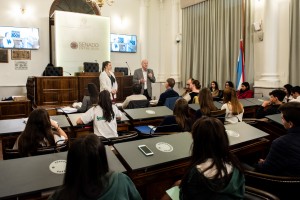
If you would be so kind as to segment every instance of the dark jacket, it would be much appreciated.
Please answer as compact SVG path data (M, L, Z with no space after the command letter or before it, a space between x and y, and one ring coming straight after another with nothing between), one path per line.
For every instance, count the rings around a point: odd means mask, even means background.
M166 98L175 97L179 97L179 94L171 88L168 89L160 95L160 96L157 106L163 106L165 104Z
M268 115L271 115L280 113L280 111L278 109L280 105L270 105L266 107L261 106L257 109L256 116L256 118L263 118Z
M268 154L264 162L256 165L256 171L263 173L282 176L300 176L300 127L297 127L288 129L287 134L278 138L273 141Z

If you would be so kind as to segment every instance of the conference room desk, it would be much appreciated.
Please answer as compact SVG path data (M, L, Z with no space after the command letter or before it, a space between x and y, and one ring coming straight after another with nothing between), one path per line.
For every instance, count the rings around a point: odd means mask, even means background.
M189 108L190 108L194 111L196 111L200 109L200 105L197 103L195 104L188 104ZM219 109L221 109L221 108L223 104L221 102L217 101L213 101L214 105Z
M130 120L132 125L134 126L139 125L151 125L155 126L159 125L164 117L167 116L173 115L173 111L167 107L165 106L157 106L155 107L140 108L132 109L124 109L124 111L127 115Z
M256 114L256 111L259 105L262 105L260 104L256 104L259 103L251 98L253 100L249 100L248 98L245 99L239 99L239 102L243 105L244 109L244 112L243 117L246 118L255 118Z
M150 138L115 144L113 145L119 158L128 171L128 174L135 184L140 193L144 199L160 199L164 193L166 189L170 188L175 181L181 179L189 165L190 151L190 147L192 143L192 138L190 132L181 132L163 136ZM238 132L239 137L229 135L230 147L232 152L241 155L247 155L247 151L251 153L255 150L259 150L264 149L268 141L263 138L269 135L243 122L239 123L230 125L226 125L226 129ZM155 153L151 156L145 156L137 147L144 144ZM245 144L244 148L240 147Z
M60 152L62 153L49 154L45 155L22 158L9 160L0 160L0 169L1 173L0 180L0 199L16 197L20 197L28 195L38 196L43 193L47 194L46 193L59 187L63 182L64 174L55 174L49 170L49 166L53 161L60 160L66 160L67 152ZM109 146L105 146L109 166L110 170L118 172L126 172L126 170L114 154Z
M76 123L77 119L85 113L71 113L73 114L68 114L68 118L69 118L73 131L72 129L74 135L73 136L74 138L86 133L93 132L93 124L92 122L88 124L80 124L80 125ZM117 120L117 131L127 131L129 130L129 126L128 122L129 120L125 114L123 113L120 120Z
M266 116L266 118L282 126L283 126L282 121L281 114L273 114L275 115L270 115Z

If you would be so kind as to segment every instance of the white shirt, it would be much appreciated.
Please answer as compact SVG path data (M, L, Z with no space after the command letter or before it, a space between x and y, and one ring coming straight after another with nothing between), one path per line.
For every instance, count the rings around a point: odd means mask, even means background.
M293 99L288 102L300 102L300 96L299 96L295 99Z
M99 77L100 81L100 92L104 90L108 90L109 92L110 93L111 93L113 89L118 90L118 86L116 78L113 73L113 72L110 71L111 77L112 75L115 79L115 81L112 86L111 81L111 80L107 73L104 71L102 72L101 73ZM114 94L114 98L116 98L116 94ZM111 96L112 98L112 93Z
M122 112L114 105L112 105L113 111L115 113L115 117L109 122L104 119L103 116L103 109L98 105L95 107L90 108L86 113L85 113L81 116L81 120L82 120L84 124L88 124L89 122L93 121L93 126L94 134L96 134L98 136L102 136L106 138L115 137L117 137L118 136L117 131L117 124L116 117L120 117L122 116Z
M147 88L147 71L144 71L142 68L143 74L143 76L145 81L144 86L144 90L148 89Z
M233 115L232 113L232 109L231 104L226 103L222 105L221 110L226 109L225 122L226 123L232 123L230 124L234 123L241 122L243 117L244 110L243 108L243 112L237 115Z

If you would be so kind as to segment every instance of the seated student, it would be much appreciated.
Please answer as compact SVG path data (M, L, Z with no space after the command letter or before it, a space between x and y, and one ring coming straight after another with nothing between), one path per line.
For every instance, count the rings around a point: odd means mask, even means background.
M284 98L286 94L284 91L277 89L269 93L270 97L270 100L268 101L264 101L261 106L257 109L256 114L256 118L263 118L268 115L277 114L281 112L278 110L279 106L283 103Z
M203 116L210 116L211 111L215 111L219 109L214 105L212 96L210 90L207 88L202 88L199 94L199 101L200 109L196 111L196 119L197 119Z
M157 106L161 106L165 104L166 99L172 97L179 97L179 95L175 90L174 92L173 88L175 84L175 80L172 78L168 78L165 83L165 85L166 91L161 94L159 98Z
M289 84L285 84L283 88L283 91L285 91L286 95L283 102L287 103L288 102L293 99L293 94L292 96L291 91L293 87L293 86Z
M183 98L187 101L191 100L190 99L190 95L189 94L191 91L190 86L194 80L193 78L189 78L187 81L185 91L181 96Z
M200 82L197 80L193 80L190 86L191 92L189 93L190 97L190 100L188 102L189 104L193 103L194 97L198 96L199 92L201 88Z
M140 200L142 199L134 184L128 176L122 173L116 172L110 172L105 147L99 138L93 134L89 134L83 138L77 138L71 145L67 157L66 172L64 176L64 181L61 187L55 191L56 192L49 197L49 200L74 200L78 199L83 200L116 200L120 199L129 200Z
M142 88L141 84L134 84L132 87L133 94L129 96L128 95L123 103L122 108L125 109L128 105L130 101L137 100L147 100L147 97L145 95L141 94Z
M244 82L241 84L241 88L237 93L238 99L251 98L253 98L254 93L251 89L250 91L250 86L248 82Z
M92 121L93 121L93 127L94 133L98 136L102 136L106 138L115 137L119 136L118 135L117 130L117 123L116 118L121 118L122 114L120 110L114 105L113 106L112 101L110 97L110 93L106 90L104 90L99 93L99 101L97 106L91 108L79 118L76 120L77 124L87 124Z
M77 112L85 112L93 106L98 104L98 99L99 93L97 87L94 83L89 83L87 87L88 87L89 96L84 96L82 102L82 106L77 108Z
M192 131L193 144L190 151L192 152L190 166L181 181L177 181L173 189L178 190L179 188L179 195L181 200L212 199L243 199L245 188L245 180L240 163L233 153L230 152L229 147L229 141L223 124L219 119L208 117L203 117L198 119L193 126ZM165 200L170 198L167 194L161 199Z
M228 88L226 89L225 89L223 94L224 98L223 100L224 104L222 105L221 110L226 109L225 119L225 123L234 123L241 122L242 120L244 111L243 106L239 101L237 98L237 96L235 90L232 88Z
M226 81L225 84L225 88L224 89L230 88L234 88L234 85L232 81Z
M38 148L50 146L54 146L61 143L65 142L68 138L67 134L62 130L56 122L50 119L48 112L44 109L36 109L31 112L27 121L26 126L24 130L18 138L14 145L13 149L18 149L20 155L25 157L32 155L36 152ZM56 131L51 130L53 126Z
M212 97L219 97L219 90L218 83L215 81L213 81L212 80L210 89Z
M281 113L282 121L283 125L287 130L287 134L278 138L273 141L268 154L265 159L260 159L256 167L256 171L268 174L283 176L300 176L300 116L300 102L289 102L281 105L278 109Z
M180 130L177 131L191 131L192 123L192 121L190 117L189 116L189 110L188 104L186 100L182 98L176 100L173 112L173 116L169 116L165 117L163 121L160 125L161 126L167 125L178 124L180 129Z
M296 86L291 89L291 93L293 97L293 99L289 101L294 102L300 102L300 87L298 86Z

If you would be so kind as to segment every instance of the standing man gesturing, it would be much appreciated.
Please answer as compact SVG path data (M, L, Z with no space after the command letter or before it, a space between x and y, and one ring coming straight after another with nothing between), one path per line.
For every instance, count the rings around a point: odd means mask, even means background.
M155 83L156 80L152 69L148 69L148 60L144 59L143 59L141 63L142 68L138 69L137 68L134 72L133 79L133 83L137 83L142 85L142 94L146 96L148 100L151 100L152 92L152 87L151 83Z

